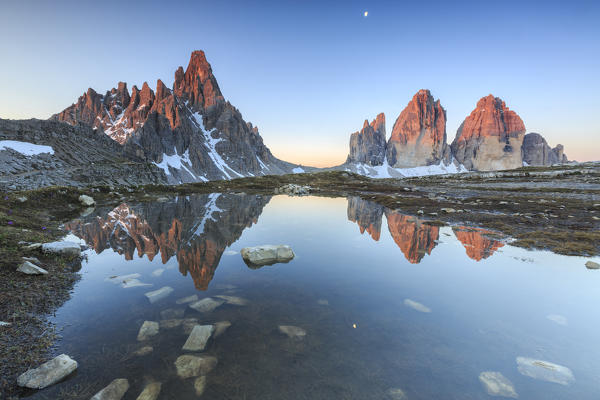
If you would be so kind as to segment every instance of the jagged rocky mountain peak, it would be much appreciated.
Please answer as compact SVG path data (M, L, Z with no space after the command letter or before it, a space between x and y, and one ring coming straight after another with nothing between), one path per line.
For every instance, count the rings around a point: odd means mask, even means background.
M363 128L359 131L352 134L349 143L350 150L347 163L355 163L366 164L372 166L382 165L385 158L385 141L386 137L385 126L385 115L381 113L369 124L368 120L364 120Z

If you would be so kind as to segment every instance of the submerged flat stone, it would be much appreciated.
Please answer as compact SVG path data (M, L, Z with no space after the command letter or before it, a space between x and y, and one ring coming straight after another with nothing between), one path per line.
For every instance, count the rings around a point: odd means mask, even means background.
M222 305L226 301L222 300L216 300L212 298L205 298L199 301L189 304L189 307L197 311L205 313L210 312Z
M154 270L151 275L155 277L159 277L160 276L164 273L165 269L164 268L160 268L155 270Z
M228 304L240 306L245 306L248 304L248 300L245 299L240 297L224 295L216 295L215 297L219 298L223 300Z
M205 375L199 377L194 380L194 387L197 398L198 397L202 396L205 390L206 386L206 381L207 379Z
M289 245L262 245L260 246L242 248L241 253L242 257L245 261L253 266L259 266L270 265L276 263L283 263L288 262L296 256Z
M214 329L213 338L216 338L222 334L231 326L231 322L227 321L219 321L221 322L216 322L214 325Z
M153 347L151 346L144 346L134 352L133 354L137 356L144 356L153 352Z
M136 400L157 400L161 390L162 384L158 382L153 382L147 384Z
M198 301L198 295L195 294L193 295L178 299L176 302L177 305L185 304L193 302Z
M420 303L410 299L405 299L404 302L405 305L417 311L425 313L430 313L431 309L428 307Z
M127 280L129 279L133 279L141 277L142 276L138 273L135 273L131 274L116 276L112 276L105 279L105 281L110 282L114 284L119 284L123 283Z
M561 315L553 314L546 316L547 319L560 325L566 326L568 324L567 322L567 318Z
M160 329L171 329L179 326L183 323L183 319L165 319L167 320L163 320L159 321Z
M587 261L585 265L587 269L595 270L600 269L600 264L597 263L592 261Z
M393 400L405 400L408 398L407 397L402 389L398 388L392 388L388 390L386 394L387 394L388 399Z
M182 308L176 308L178 309L171 308L167 308L169 309L162 310L160 313L161 319L170 319L181 318L184 316L185 310Z
M129 388L129 383L127 379L121 379L114 379L110 384L100 391L93 396L90 400L121 400Z
M55 241L57 242L44 243L41 247L43 252L50 253L65 255L79 256L81 253L81 248L79 244L74 242L62 241Z
M143 341L147 340L151 337L157 335L159 332L159 326L158 322L152 321L144 321L144 322L140 328L137 338L138 341Z
M518 398L518 394L517 394L511 381L504 377L500 372L492 371L484 371L479 375L479 379L482 384L484 388L490 396L494 396L512 398Z
M290 338L297 339L303 339L306 335L306 331L302 328L295 326L284 325L280 325L279 328L280 332L281 332L285 334Z
M575 379L570 369L566 367L546 361L523 357L517 357L516 360L518 366L518 370L521 374L536 379L556 383L563 385L568 385L574 381Z
M28 275L46 275L49 273L45 269L41 268L29 261L24 261L17 269L17 271Z
M187 351L203 351L214 330L214 325L196 325L192 330L188 338L182 348L182 350Z
M159 301L169 296L174 290L174 289L168 286L166 286L157 290L145 293L145 295L151 303L154 303Z
M28 370L17 378L17 384L20 386L35 389L42 389L58 382L66 377L77 369L78 363L65 354L62 354L36 368Z
M178 376L184 379L206 375L216 367L217 363L217 359L213 356L199 355L201 356L185 355L181 355L175 362Z
M148 287L153 286L153 284L145 283L142 282L135 278L131 278L123 281L121 285L122 288L144 287Z
M194 326L198 325L198 319L196 318L184 318L182 324L184 333L189 335L194 327Z

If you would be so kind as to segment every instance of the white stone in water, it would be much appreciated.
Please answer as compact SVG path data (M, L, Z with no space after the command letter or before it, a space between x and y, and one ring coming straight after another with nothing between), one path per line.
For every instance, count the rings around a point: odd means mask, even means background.
M181 318L184 316L185 310L182 308L175 309L173 308L167 308L169 309L162 310L160 313L161 319L165 320L168 319L172 319Z
M587 261L585 265L587 269L594 270L600 269L600 264L597 263L592 261Z
M135 351L133 354L137 356L144 356L153 352L153 347L151 346L145 346Z
M226 303L229 304L233 305L244 306L248 304L248 300L245 299L240 297L223 295L216 295L215 297L225 300Z
M398 388L392 388L387 391L387 397L391 400L405 400L408 398L407 397L402 389Z
M81 255L81 246L77 243L65 241L57 241L55 242L45 243L41 246L43 251L47 253L53 253L57 254L77 256Z
M418 302L414 301L410 299L405 299L404 302L405 305L417 311L425 313L430 313L431 309L424 305Z
M17 271L28 275L47 275L48 273L49 272L44 269L39 267L32 263L28 261L24 261L17 269Z
M158 277L162 275L165 270L164 268L161 268L154 270L151 275L155 277Z
M216 338L222 334L231 326L231 322L227 321L219 321L221 322L216 322L214 325L214 329L213 338Z
M100 391L93 396L90 400L121 400L129 388L129 383L127 379L114 379L110 384Z
M211 298L206 298L190 304L189 307L197 311L205 313L212 311L223 304L225 300L215 300Z
M144 283L135 278L131 278L123 281L121 285L122 288L146 287L149 287L154 285L152 284Z
M261 245L263 246L249 247L244 248L240 251L242 256L245 261L253 265L260 266L278 263L287 262L293 259L295 255L290 246L286 245Z
M566 367L546 361L523 357L517 357L516 360L518 367L518 371L523 375L536 379L556 383L563 385L568 385L575 380L571 370Z
M202 396L205 390L206 386L206 376L204 375L199 377L194 380L194 387L197 398L198 397Z
M144 321L144 322L140 328L137 338L138 341L144 341L148 339L153 336L157 335L159 332L159 326L158 322L152 321Z
M157 290L145 293L145 296L149 299L150 303L154 303L163 299L169 296L174 290L174 289L168 286L166 286Z
M87 207L91 206L95 204L95 200L91 197L86 195L80 195L78 199L81 204Z
M136 400L157 400L161 390L162 384L158 382L153 382L147 384Z
M280 325L279 328L280 332L284 333L285 334L290 338L297 339L303 339L306 335L306 331L303 329L299 327L295 326L284 325Z
M485 389L490 396L495 396L511 398L518 398L518 394L517 394L511 381L504 377L500 372L492 371L484 371L479 375L479 379Z
M214 330L214 325L196 325L192 330L187 340L181 350L188 351L203 351Z
M62 354L36 368L28 370L17 378L17 384L20 386L35 389L42 389L58 382L70 374L76 369L78 365L76 361L72 359L67 355Z
M110 282L114 284L119 284L129 279L133 279L141 277L142 276L138 273L134 273L132 274L117 276L112 276L105 279L105 281Z
M560 325L566 326L568 324L567 322L567 318L561 315L553 314L546 316L547 319Z
M205 375L207 374L215 368L217 364L217 360L215 357L202 355L198 356L188 355L181 355L175 362L178 376L183 379Z
M193 302L198 301L198 296L195 294L193 295L178 299L176 302L176 304L185 304Z

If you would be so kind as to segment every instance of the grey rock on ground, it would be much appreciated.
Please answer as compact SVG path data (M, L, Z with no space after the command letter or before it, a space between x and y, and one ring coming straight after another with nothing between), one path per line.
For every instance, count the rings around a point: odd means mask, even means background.
M479 375L479 379L482 384L484 388L490 396L494 396L512 398L518 398L518 394L516 392L512 383L505 377L499 372L493 371L484 371Z
M17 384L20 386L35 389L42 389L58 382L66 377L77 369L78 363L65 354L62 354L36 368L28 370L17 378Z
M28 275L47 275L48 273L49 272L44 269L39 267L32 263L28 261L24 261L17 269L17 271Z
M215 357L202 355L201 356L185 355L181 355L175 362L178 376L184 379L206 375L215 368L217 364L217 360Z
M114 379L110 384L100 391L93 396L90 400L121 400L129 388L129 383L127 379Z

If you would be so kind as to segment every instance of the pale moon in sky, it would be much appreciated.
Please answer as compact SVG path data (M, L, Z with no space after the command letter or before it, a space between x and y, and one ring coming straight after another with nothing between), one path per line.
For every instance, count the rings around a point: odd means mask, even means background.
M367 17L368 15L368 11L365 11L364 13L364 17Z

